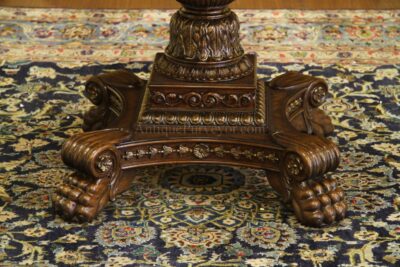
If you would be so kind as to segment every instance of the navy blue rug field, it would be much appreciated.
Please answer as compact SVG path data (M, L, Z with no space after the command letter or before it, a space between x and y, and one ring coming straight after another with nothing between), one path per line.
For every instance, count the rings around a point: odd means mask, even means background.
M331 115L336 128L332 139L340 145L343 158L338 171L332 174L346 191L349 207L348 218L336 225L320 229L304 227L298 223L293 213L283 206L268 184L263 170L217 166L170 166L138 170L131 190L109 205L93 223L81 225L67 223L52 214L50 196L56 186L74 171L63 165L60 156L60 147L65 138L81 131L82 112L91 105L83 96L84 83L90 75L125 67L145 78L151 66L147 63L102 65L74 68L54 63L21 63L12 65L4 64L0 69L0 199L0 266L32 265L40 266L282 266L398 266L400 262L400 115L399 108L400 88L400 65L374 66L355 65L350 68L337 65L324 66L288 64L264 64L260 66L260 77L268 80L288 70L298 70L304 73L325 78L331 86L331 95L323 108Z

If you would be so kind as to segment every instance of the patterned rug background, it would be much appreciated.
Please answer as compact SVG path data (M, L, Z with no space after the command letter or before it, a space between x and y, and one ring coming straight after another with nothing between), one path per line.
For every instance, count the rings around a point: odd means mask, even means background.
M336 128L333 140L340 144L344 160L335 175L346 190L349 207L348 218L336 225L321 229L302 227L291 212L284 208L267 183L264 171L241 168L209 166L171 166L139 170L132 189L106 208L93 223L84 225L70 224L53 217L49 196L62 179L73 172L60 161L60 147L65 138L80 131L82 111L90 106L83 96L84 83L91 75L126 67L146 79L153 56L168 43L168 21L173 11L144 10L140 11L14 9L0 8L0 15L0 200L0 266L30 265L45 266L255 266L399 266L400 262L400 100L400 11L238 11L242 24L243 43L246 49L259 53L260 77L268 80L288 70L297 70L327 79L331 87L331 96L324 108L332 117Z

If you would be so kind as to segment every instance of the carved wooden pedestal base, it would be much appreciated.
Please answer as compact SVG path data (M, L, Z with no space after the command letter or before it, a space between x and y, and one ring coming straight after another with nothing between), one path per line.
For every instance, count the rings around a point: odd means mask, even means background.
M111 201L119 194L129 189L135 169L147 166L167 164L216 164L241 166L264 169L271 185L282 197L284 201L291 204L299 220L306 225L319 226L343 219L346 211L343 192L332 179L325 177L325 173L336 170L340 159L339 151L336 145L324 137L334 130L330 120L319 107L324 101L329 89L323 80L293 72L289 72L267 83L256 79L256 59L254 55L244 53L239 42L237 16L226 7L232 0L180 0L185 6L173 18L171 24L171 42L165 53L157 55L151 77L147 83L128 71L119 71L94 77L87 82L86 96L96 105L85 114L83 127L86 132L72 137L63 145L62 154L64 162L79 171L72 177L68 177L52 197L56 211L66 219L84 221L90 221Z

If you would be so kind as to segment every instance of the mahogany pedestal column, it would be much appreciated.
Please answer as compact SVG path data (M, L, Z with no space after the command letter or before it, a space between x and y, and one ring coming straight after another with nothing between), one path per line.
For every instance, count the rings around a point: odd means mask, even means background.
M264 169L271 185L293 209L299 220L306 225L321 226L343 219L346 211L343 192L332 178L327 178L325 174L335 170L339 164L340 156L337 146L324 137L333 130L330 119L318 107L323 104L328 92L327 84L323 80L294 72L290 72L268 82L256 79L256 55L245 53L240 43L239 32L240 25L236 14L226 6L234 0L177 0L184 5L172 18L170 43L164 53L157 54L149 81L144 81L128 71L118 71L93 77L87 82L86 95L95 105L84 116L84 133L72 137L65 142L62 151L63 162L79 171L75 175L65 179L65 183L59 187L53 197L54 207L59 214L70 220L91 221L107 204L129 188L136 169L140 167L168 164L216 164L242 166Z

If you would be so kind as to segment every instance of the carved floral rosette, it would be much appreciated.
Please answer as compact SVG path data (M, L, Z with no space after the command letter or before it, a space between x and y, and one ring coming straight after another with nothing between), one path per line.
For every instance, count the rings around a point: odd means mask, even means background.
M251 144L237 144L233 142L223 141L219 143L213 142L204 139L202 140L188 140L160 141L147 144L134 143L121 145L120 149L124 160L122 166L126 169L138 166L142 164L151 164L155 162L159 164L171 163L171 159L175 163L182 161L186 162L190 161L203 163L210 161L214 161L229 162L236 165L238 161L245 162L250 166L261 166L277 170L279 164L281 151L275 147L261 147Z
M124 137L129 136L129 133L115 129L110 129L101 131L84 133L76 135L65 142L62 149L62 158L65 163L90 176L97 179L108 177L111 178L119 170L119 157L120 159L119 151L115 149L114 144L123 139ZM101 138L107 138L107 141L100 142Z

